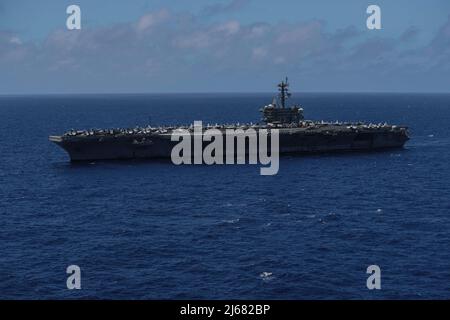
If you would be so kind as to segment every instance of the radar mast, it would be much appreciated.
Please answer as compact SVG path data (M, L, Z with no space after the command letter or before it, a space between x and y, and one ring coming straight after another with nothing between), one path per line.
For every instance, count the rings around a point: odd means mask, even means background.
M282 81L278 86L279 92L280 90L279 96L281 104L281 107L284 108L286 107L286 99L290 97L291 95L288 88L289 88L288 78L286 77L285 81Z

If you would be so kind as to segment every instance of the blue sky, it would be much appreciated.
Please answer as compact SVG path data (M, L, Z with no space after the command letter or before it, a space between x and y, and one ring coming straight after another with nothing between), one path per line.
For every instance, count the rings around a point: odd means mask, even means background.
M450 0L388 0L384 1L346 0L282 0L278 1L260 0L136 0L132 1L76 0L0 0L0 94L33 93L116 92L170 92L271 91L278 80L287 74L298 91L379 91L448 92L450 75ZM82 12L82 30L72 31L65 29L66 7L72 4L80 5ZM366 9L369 4L380 5L382 13L382 30L367 30L366 25Z

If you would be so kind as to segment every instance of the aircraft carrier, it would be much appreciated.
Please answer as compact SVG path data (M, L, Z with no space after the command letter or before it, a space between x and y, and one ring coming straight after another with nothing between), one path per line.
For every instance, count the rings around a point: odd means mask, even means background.
M266 129L270 135L270 130L279 129L279 154L295 153L304 154L312 153L346 151L370 151L391 148L401 148L409 139L407 126L392 125L386 123L372 124L360 123L313 121L304 119L303 110L299 105L287 106L287 101L290 96L287 78L278 85L279 93L272 103L260 109L263 115L262 123L252 124L214 125L207 125L202 130L217 129L225 134L230 129L238 129L247 130L251 128L257 132L262 129ZM194 134L194 125L184 126L139 127L127 129L122 128L114 129L71 130L62 135L49 136L49 140L55 143L67 151L72 161L114 160L133 159L171 158L172 148L179 142L171 140L172 133L182 130ZM209 143L204 141L203 147Z

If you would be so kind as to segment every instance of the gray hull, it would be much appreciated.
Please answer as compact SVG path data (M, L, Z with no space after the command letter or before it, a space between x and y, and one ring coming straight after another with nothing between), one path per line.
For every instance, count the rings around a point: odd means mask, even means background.
M401 148L409 138L405 130L381 130L359 131L328 128L321 130L308 130L297 128L290 129L280 129L279 139L280 143L280 154L295 153L301 153L305 154L312 153L347 151L369 151L390 148ZM171 141L171 134L142 134L116 136L81 136L77 137L51 136L50 140L67 151L72 161L114 160L129 159L171 158L172 149L178 142ZM210 142L202 142L205 146Z

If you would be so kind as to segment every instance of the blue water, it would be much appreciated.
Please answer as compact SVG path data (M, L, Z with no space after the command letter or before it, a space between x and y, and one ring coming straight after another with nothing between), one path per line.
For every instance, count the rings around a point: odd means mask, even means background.
M404 150L370 153L282 157L278 176L259 176L259 166L175 166L166 161L98 162L80 165L70 165L66 153L48 141L48 135L59 134L71 128L116 127L155 124L191 123L194 119L209 122L259 121L258 108L271 101L271 96L263 94L210 95L29 96L25 97L4 96L0 98L0 298L16 299L77 298L184 299L309 299L450 298L450 95L364 94L304 94L295 96L304 107L307 118L333 120L360 120L406 124L410 126L412 138ZM67 290L65 269L72 264L81 266L81 290ZM373 264L380 265L382 290L366 289L366 268Z

